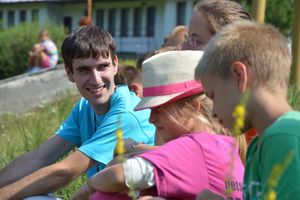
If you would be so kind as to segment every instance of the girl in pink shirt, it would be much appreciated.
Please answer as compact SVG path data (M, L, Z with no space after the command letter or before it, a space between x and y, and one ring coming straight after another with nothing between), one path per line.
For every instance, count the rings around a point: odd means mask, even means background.
M146 152L129 159L124 162L108 167L92 177L86 183L75 195L72 199L130 199L126 194L130 185L142 195L149 195L158 196L168 199L194 200L199 192L209 190L224 198L235 199L242 199L242 184L244 168L239 155L238 146L234 138L230 137L228 132L211 116L212 102L205 96L201 83L194 81L194 70L202 57L203 51L169 51L151 57L143 63L143 90L144 96L134 110L151 108L150 122L156 126L157 132L166 143L160 147ZM133 149L139 144L132 144Z

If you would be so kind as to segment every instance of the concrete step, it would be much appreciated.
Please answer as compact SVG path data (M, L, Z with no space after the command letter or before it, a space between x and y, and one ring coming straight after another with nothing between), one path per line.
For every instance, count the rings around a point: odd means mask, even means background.
M56 99L60 98L64 95L69 91L72 92L77 93L76 86L68 80L62 63L55 68L48 70L44 70L35 74L23 74L13 77L6 79L0 81L0 114L9 113L18 113L22 112L27 111L44 103L52 102Z

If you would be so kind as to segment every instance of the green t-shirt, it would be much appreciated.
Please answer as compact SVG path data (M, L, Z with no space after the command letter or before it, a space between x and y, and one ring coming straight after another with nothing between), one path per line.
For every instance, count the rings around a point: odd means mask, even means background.
M276 193L276 199L280 200L285 199L300 199L300 112L292 111L284 114L275 121L271 126L266 129L261 138L255 138L250 145L247 152L243 191L244 200L253 200L264 199L264 197L272 187L269 181L269 177L275 174L275 183L278 185L274 188ZM279 165L285 169L282 173L271 173L275 166Z

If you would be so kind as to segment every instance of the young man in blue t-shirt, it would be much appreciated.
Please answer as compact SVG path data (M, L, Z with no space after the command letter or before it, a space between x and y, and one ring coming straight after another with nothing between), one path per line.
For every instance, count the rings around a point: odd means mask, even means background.
M62 54L65 64L66 73L70 81L75 83L80 93L83 97L76 105L66 120L60 127L56 134L34 151L27 153L13 161L12 163L0 171L0 199L21 199L25 197L49 193L67 185L88 170L88 176L104 168L107 163L112 159L116 140L115 132L121 126L125 138L132 138L137 141L149 144L154 144L154 126L148 122L150 110L134 112L133 110L140 99L125 86L115 87L114 78L118 69L118 61L115 51L116 47L112 36L104 30L98 27L89 27L81 27L66 37L62 46ZM78 149L59 162L55 162L71 151L76 145Z

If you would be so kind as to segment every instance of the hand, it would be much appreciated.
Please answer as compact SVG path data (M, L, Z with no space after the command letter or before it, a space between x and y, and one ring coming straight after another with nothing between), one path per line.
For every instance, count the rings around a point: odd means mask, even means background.
M93 193L97 190L92 189L86 182L82 187L78 189L72 198L72 200L88 200L92 197Z
M118 157L114 157L109 163L107 163L106 167L108 167L112 166L116 164L122 163L123 161L124 160L120 160ZM132 156L129 154L124 154L121 156L125 159L128 159Z
M130 151L131 147L132 143L133 144L137 142L130 138L126 138L122 140L124 141L125 154L126 153L128 153ZM114 157L118 156L117 155L117 152L115 147L114 152Z

